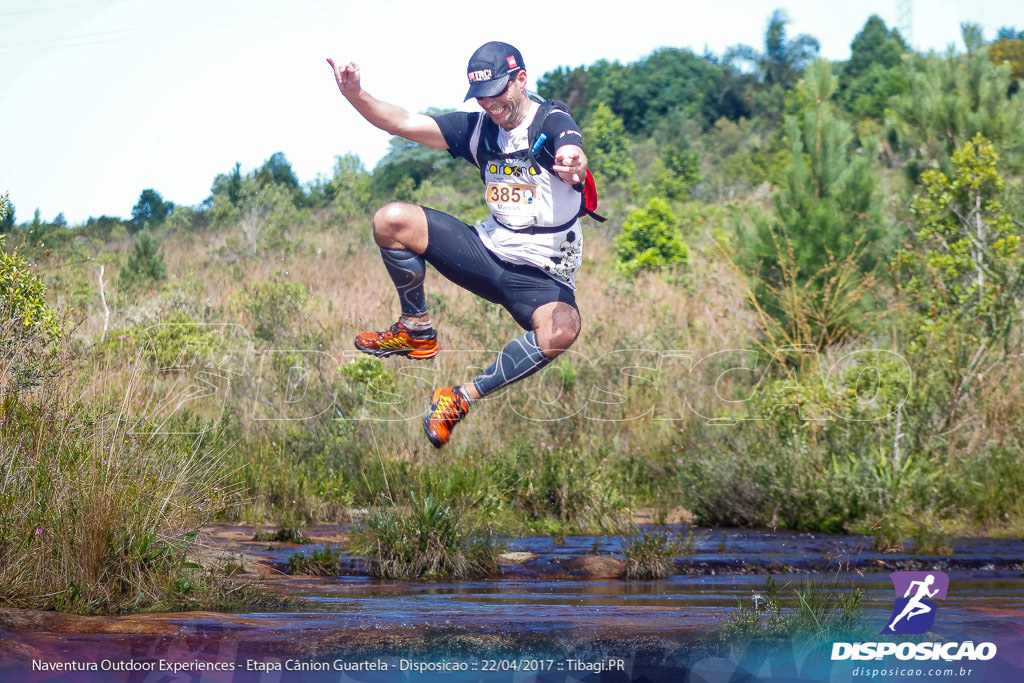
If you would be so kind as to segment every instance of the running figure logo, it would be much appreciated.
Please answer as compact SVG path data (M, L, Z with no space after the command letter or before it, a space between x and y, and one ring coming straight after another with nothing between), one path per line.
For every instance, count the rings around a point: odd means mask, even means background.
M947 574L936 571L934 572L895 572L891 574L896 596L895 604L889 624L881 633L886 634L923 634L933 626L937 604L932 599L945 600L949 581Z

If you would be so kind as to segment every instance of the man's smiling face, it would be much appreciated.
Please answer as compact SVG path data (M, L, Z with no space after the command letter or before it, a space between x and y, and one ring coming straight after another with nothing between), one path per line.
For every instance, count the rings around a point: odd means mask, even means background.
M526 72L520 69L503 93L493 97L482 97L476 98L478 103L496 124L506 130L512 130L524 120L530 104L530 100L525 91L526 83Z

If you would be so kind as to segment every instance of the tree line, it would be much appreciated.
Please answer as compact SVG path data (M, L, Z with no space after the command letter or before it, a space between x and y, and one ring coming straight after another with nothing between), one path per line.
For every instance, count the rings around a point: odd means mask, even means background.
M684 48L663 48L629 65L603 60L576 68L560 67L536 80L539 94L569 103L581 125L594 124L591 142L600 158L609 132L608 115L622 126L614 131L635 144L650 138L667 147L666 158L699 147L707 154L730 151L722 133L731 123L757 130L746 137L765 138L802 106L794 88L819 55L819 40L806 34L790 37L786 12L778 9L769 19L762 48L739 44L722 55L699 54ZM828 94L839 115L859 130L883 133L886 149L921 167L946 156L965 133L960 130L968 109L978 110L972 127L998 142L1012 143L1010 132L1018 120L998 115L996 103L980 101L1003 94L1008 106L1024 73L1024 31L1005 26L988 45L976 26L963 26L966 54L924 55L912 53L899 31L872 15L852 42L850 59L832 65L836 88ZM296 205L327 206L342 192L352 193L358 206L366 190L353 186L349 176L372 175L375 194L384 197L407 194L429 177L438 183L466 180L446 156L396 138L370 174L357 158L340 157L331 177L300 184L282 151L274 154L259 168L244 176L239 165L214 179L210 196L198 209L211 210L221 196L236 205L241 199L246 177L260 185L274 184L291 191ZM118 220L132 232L162 223L175 207L152 188L145 188L127 220L90 217L85 226L109 227ZM68 227L62 213L49 223L37 216L17 225L13 202L0 221L0 233L16 228ZM939 71L955 63L973 70L965 83ZM612 161L597 158L613 181L624 177ZM1019 168L1021 151L1019 142L1012 149L1013 168ZM748 181L772 179L768 168L761 168L763 178L751 177ZM987 67L972 58L984 49ZM677 168L678 161L662 158L668 168ZM725 143L724 149L708 149L710 142ZM944 98L962 100L958 102L935 102ZM912 132L922 123L926 131Z

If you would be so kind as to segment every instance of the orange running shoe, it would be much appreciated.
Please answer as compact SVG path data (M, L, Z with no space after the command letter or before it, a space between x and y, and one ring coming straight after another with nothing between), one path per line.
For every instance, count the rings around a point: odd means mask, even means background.
M435 448L441 448L447 443L456 424L469 413L469 404L460 392L455 391L453 387L441 387L435 389L432 396L429 412L424 418L423 427L429 440Z
M355 347L362 352L383 358L393 355L405 355L413 359L422 360L429 359L435 356L440 351L436 333L433 329L424 337L416 336L399 321L383 332L365 332L358 335L355 339Z

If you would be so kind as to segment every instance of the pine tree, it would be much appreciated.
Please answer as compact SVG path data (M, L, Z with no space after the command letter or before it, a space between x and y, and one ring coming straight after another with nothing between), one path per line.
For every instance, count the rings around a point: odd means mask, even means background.
M10 202L8 193L5 193L0 199L0 234L10 233L14 226L15 216L15 212L14 205Z
M150 188L142 191L138 201L132 210L132 220L126 224L130 233L135 233L145 229L152 229L162 224L174 208L173 203L164 201L160 194Z
M160 250L160 243L149 230L143 229L134 235L134 249L128 260L123 277L130 284L162 281L166 279L167 271L163 256Z
M909 77L909 92L894 99L887 115L891 130L898 140L899 149L909 162L909 171L915 176L937 165L947 174L951 173L950 161L955 150L979 133L1004 151L1003 162L1012 170L1024 170L1024 94L1006 96L1011 89L1010 65L993 65L977 27L966 25L962 33L967 50L965 55L949 54L943 57L932 55L916 63Z
M858 118L869 117L879 120L883 119L886 105L892 97L905 93L908 87L902 61L910 50L897 30L888 28L882 19L873 14L851 44L851 58L841 68L838 94L837 98L843 110Z
M872 149L860 154L853 150L851 127L839 118L832 102L836 82L828 62L820 60L809 66L805 78L797 85L798 95L807 105L801 114L785 118L785 138L789 145L789 160L781 185L773 195L775 214L755 217L756 235L742 235L748 265L757 269L760 282L753 290L756 305L788 341L826 345L856 331L861 325L863 292L856 282L858 276L872 271L886 248L882 226L881 179ZM783 302L784 292L798 292L802 301ZM800 311L816 311L808 317Z
M836 82L828 62L820 60L809 67L804 80L797 86L801 96L810 103L802 115L786 117L785 138L789 145L789 163L784 173L782 183L773 196L776 213L775 220L762 221L755 247L757 260L763 262L770 271L777 262L779 237L786 236L796 251L796 264L807 277L823 268L832 257L842 259L865 247L860 266L865 270L871 270L884 249L881 216L880 176L870 150L858 154L851 149L853 137L850 126L838 117L832 101Z

